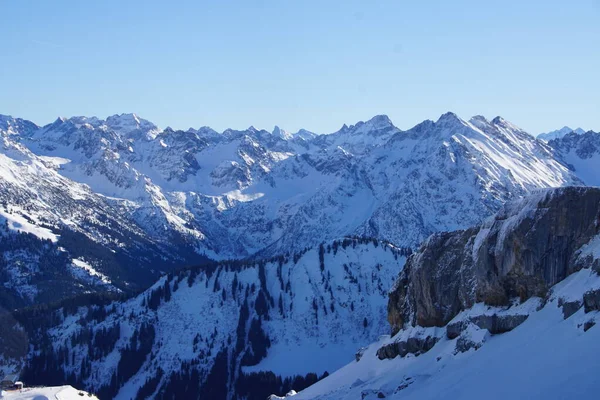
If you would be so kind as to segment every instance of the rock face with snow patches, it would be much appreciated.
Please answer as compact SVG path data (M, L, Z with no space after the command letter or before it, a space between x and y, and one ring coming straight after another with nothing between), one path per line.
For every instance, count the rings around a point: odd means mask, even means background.
M544 297L549 288L582 267L577 251L598 234L600 218L600 189L572 187L559 190L543 191L525 200L508 203L493 217L481 226L463 231L435 234L422 245L422 249L411 258L390 295L389 316L393 335L406 325L417 325L425 327L444 326L461 311L467 309L480 302L495 306L506 306L515 296L524 301L531 297Z
M393 337L384 337L361 351L361 357L296 395L294 399L345 399L350 398L433 399L444 398L479 399L484 391L486 398L497 399L524 397L536 399L580 397L594 397L600 388L595 372L599 368L600 334L597 323L600 318L600 188L571 187L541 191L522 200L508 203L495 215L479 226L457 232L433 234L408 260L390 294L388 310Z

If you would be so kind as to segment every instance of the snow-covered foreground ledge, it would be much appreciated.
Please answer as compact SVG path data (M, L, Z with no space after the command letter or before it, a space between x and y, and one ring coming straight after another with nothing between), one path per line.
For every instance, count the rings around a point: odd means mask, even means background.
M4 400L29 400L27 399L36 400L80 400L84 399L93 400L99 400L96 396L80 390L75 389L71 386L66 385L66 386L31 388L25 388L21 390L9 391L0 391L0 398Z

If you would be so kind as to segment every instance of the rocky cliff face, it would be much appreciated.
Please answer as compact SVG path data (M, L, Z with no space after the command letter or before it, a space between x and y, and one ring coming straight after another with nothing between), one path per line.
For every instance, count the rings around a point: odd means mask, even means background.
M531 297L545 297L549 288L583 267L584 263L580 249L598 234L600 218L600 189L572 187L539 192L524 200L506 204L498 213L480 226L461 231L433 234L408 261L391 293L388 308L388 319L392 326L392 335L407 326L436 327L444 326L462 311L480 302L493 306L507 306L516 297L522 302Z

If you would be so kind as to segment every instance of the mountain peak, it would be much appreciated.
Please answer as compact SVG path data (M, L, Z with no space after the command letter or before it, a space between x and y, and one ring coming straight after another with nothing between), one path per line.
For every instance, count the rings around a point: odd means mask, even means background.
M117 114L107 117L106 122L109 125L113 125L118 123L121 124L125 124L125 123L138 125L144 122L150 122L140 118L134 113L120 113L122 114Z
M304 140L310 140L319 135L315 133L307 130L305 129L300 129L299 131L294 134L293 133L294 137L298 137Z
M217 132L213 129L207 126L203 126L196 130L197 135L198 134L202 134L201 135L214 137L215 136L219 136L219 133Z
M110 119L116 119L125 120L129 119L130 120L134 120L139 121L139 117L134 113L122 113L118 114L115 114L111 116L108 117L107 120Z
M480 115L475 115L469 120L472 121L479 121L487 123L489 123L489 122L484 116Z
M395 128L391 121L387 115L377 115L366 121L359 121L354 125L348 126L345 123L337 133L348 133L353 136L358 136L366 134L372 134L373 132L377 135L384 133L388 131L392 128Z
M288 132L287 131L280 128L279 126L275 125L271 135L279 137L285 140L287 140L292 139L294 135L292 133Z
M443 114L442 114L436 122L436 124L453 124L458 123L462 124L463 120L454 113L452 112L447 112Z
M387 115L381 114L383 115L377 115L373 117L365 123L370 124L378 127L382 127L389 126L393 125L391 120L390 119Z
M468 122L480 129L483 129L488 126L491 125L491 122L481 115L477 115L472 117Z
M144 138L152 140L157 136L160 131L156 125L149 121L139 117L136 113L124 113L122 114L116 114L108 117L105 122L107 126L122 136L129 138Z
M503 124L507 122L505 119L500 116L496 116L491 122L494 124Z
M10 134L23 134L27 135L31 134L40 127L30 121L19 118L14 118L9 115L0 115L0 132L4 132Z

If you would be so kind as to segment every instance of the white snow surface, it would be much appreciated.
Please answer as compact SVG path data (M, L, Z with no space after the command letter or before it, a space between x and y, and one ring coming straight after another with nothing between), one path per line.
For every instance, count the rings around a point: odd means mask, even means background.
M47 228L41 227L29 221L21 214L16 212L12 214L0 209L0 224L4 221L7 223L9 229L15 231L32 234L41 239L49 240L55 243L58 239L57 235L53 234L52 231Z
M26 387L22 390L10 391L2 391L0 394L0 399L11 400L79 400L83 399L94 400L99 400L95 395L89 395L86 391L78 390L68 385L64 386L48 387L32 387L30 388Z
M99 284L110 285L111 281L107 276L100 272L94 269L94 267L87 262L81 259L72 259L73 268L73 272L77 277L90 280Z

